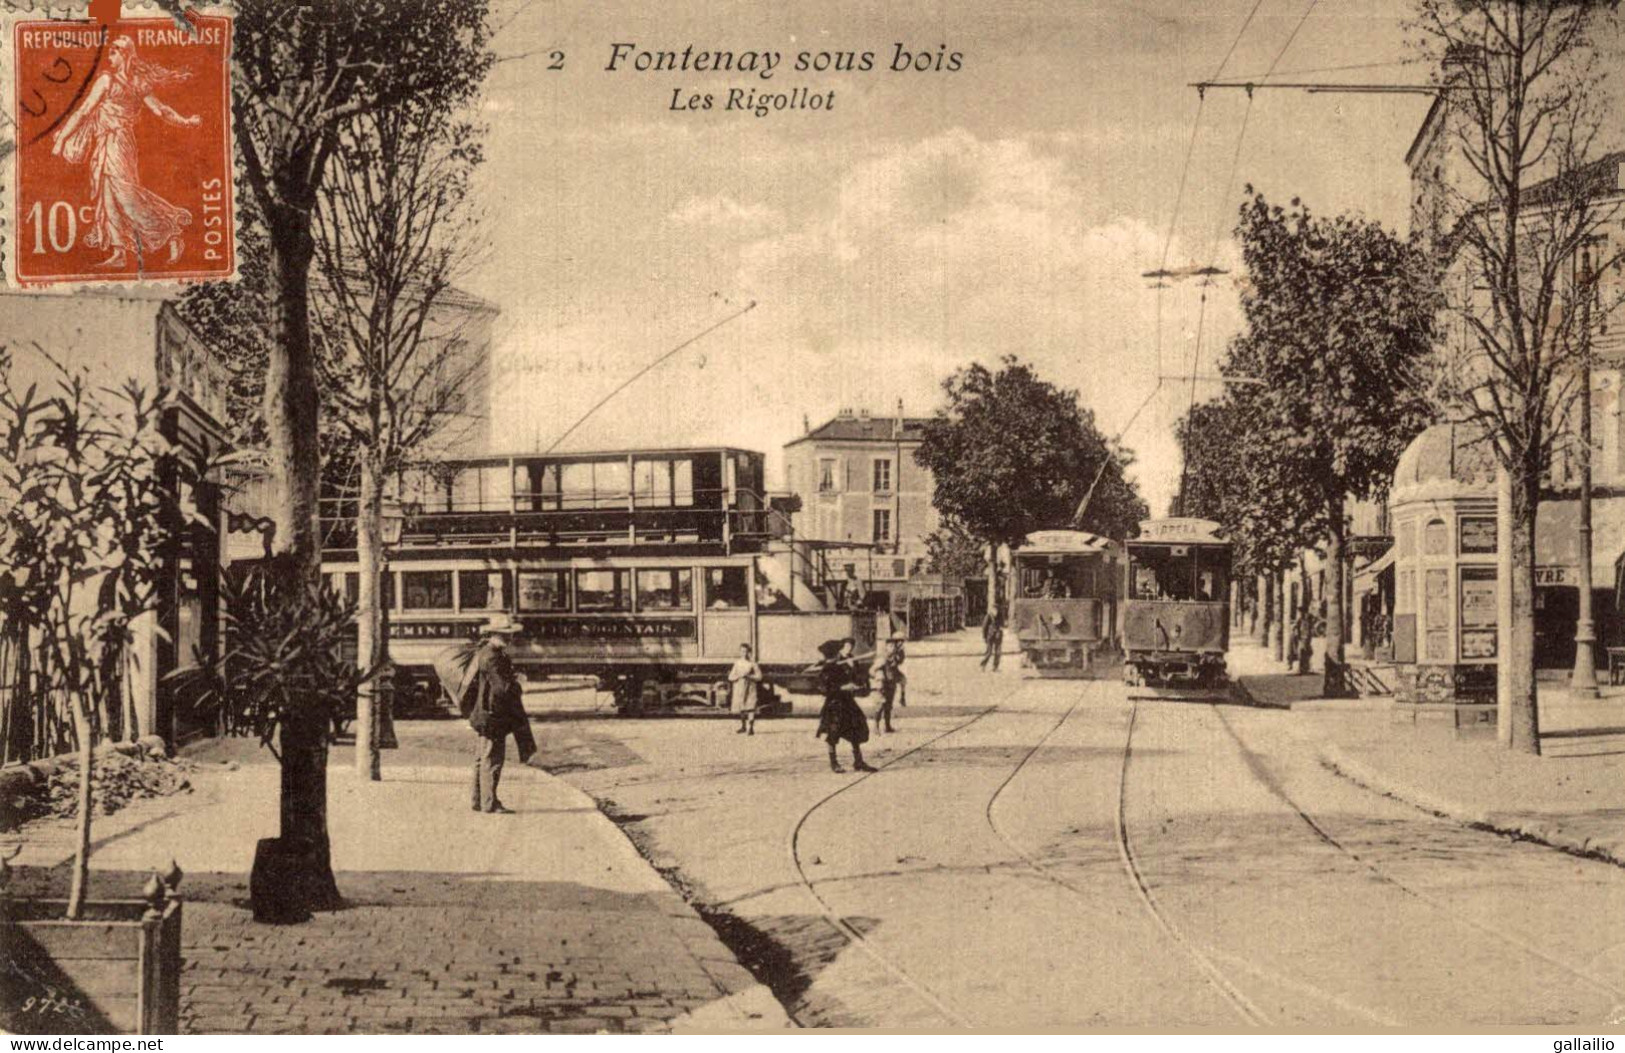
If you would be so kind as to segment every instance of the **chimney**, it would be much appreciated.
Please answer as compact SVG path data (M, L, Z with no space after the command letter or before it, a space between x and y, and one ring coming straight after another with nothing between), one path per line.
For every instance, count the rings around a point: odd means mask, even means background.
M903 400L899 398L896 404L896 412L894 424L894 439L900 440L903 436L904 428L904 405Z
M811 434L810 420L807 414L803 413L803 424L804 434Z
M858 410L858 418L861 420L868 420L870 416L870 413L867 407L863 407Z
M1616 163L1616 172L1615 189L1625 191L1625 160L1621 160Z
M837 419L846 420L854 419L854 411L849 407L842 407L837 414Z

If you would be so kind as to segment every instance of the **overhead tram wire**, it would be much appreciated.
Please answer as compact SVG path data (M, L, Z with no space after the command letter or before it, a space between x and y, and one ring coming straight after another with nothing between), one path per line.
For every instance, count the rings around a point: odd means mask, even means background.
M1216 258L1225 220L1224 203L1231 195L1249 123L1254 94L1250 88L1247 92L1247 101L1221 203L1220 218L1215 225L1209 264ZM1198 310L1197 329L1190 376L1187 424L1194 412L1198 376L1200 372L1206 310L1210 277L1202 287ZM1271 76L1317 6L1320 0L1310 0L1293 29L1271 62L1265 77ZM1189 460L1182 449L1180 492L1184 491L1188 480ZM1199 93L1205 95L1204 89L1199 88Z
M1073 517L1074 523L1080 524L1107 467L1116 460L1116 448L1145 409L1155 400L1164 383L1163 355L1163 296L1167 282L1160 280L1155 289L1155 343L1157 374L1152 390L1112 440L1110 446ZM1173 210L1170 216L1160 258L1159 271L1167 272L1172 242L1184 202L1194 150L1199 134L1206 95L1200 91L1198 105L1192 121L1191 133L1184 156ZM1255 0L1227 51L1210 78L1215 81L1219 79L1262 4L1263 0Z
M752 300L739 310L717 322L665 352L650 362L603 397L553 441L542 454L551 453L600 409L627 388L672 357L714 332L741 317L757 306L757 301Z

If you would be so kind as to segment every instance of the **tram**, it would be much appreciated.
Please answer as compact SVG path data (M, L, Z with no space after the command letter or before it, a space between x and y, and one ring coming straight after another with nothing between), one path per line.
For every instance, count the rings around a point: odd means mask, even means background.
M1013 555L1013 592L1010 622L1022 649L1025 668L1040 677L1086 677L1116 663L1119 583L1122 573L1122 548L1115 541L1086 532L1054 529L1030 534Z
M1229 592L1232 546L1219 535L1219 524L1203 519L1172 517L1141 522L1139 537L1126 542L1126 594L1123 604L1124 677L1129 686L1216 687L1225 684L1229 626Z
M808 670L822 641L853 636L859 655L873 655L876 635L874 613L837 609L838 588L820 543L796 538L788 513L763 494L763 454L720 447L621 451L553 456L520 455L465 458L428 465L403 480L406 516L401 542L391 548L382 590L397 688L411 691L401 707L410 712L441 705L432 663L448 646L473 636L493 613L510 613L523 629L509 647L516 666L527 679L592 676L623 713L685 702L726 705L725 672L748 643L767 679L769 705L779 690L810 693L816 689ZM339 507L324 525L324 568L333 586L354 597L359 589L351 508Z

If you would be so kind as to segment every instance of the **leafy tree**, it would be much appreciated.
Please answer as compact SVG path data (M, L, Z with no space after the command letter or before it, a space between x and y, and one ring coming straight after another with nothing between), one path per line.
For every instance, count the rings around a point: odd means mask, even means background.
M1510 745L1517 750L1539 753L1539 721L1534 673L1534 584L1535 532L1541 485L1556 443L1568 441L1568 414L1591 393L1578 390L1591 325L1586 306L1594 297L1597 280L1619 256L1581 265L1582 251L1606 240L1602 229L1618 218L1618 206L1603 202L1616 191L1614 164L1597 165L1596 140L1615 114L1601 81L1612 68L1598 42L1612 33L1617 4L1611 0L1417 0L1415 24L1421 56L1436 63L1444 82L1443 167L1466 166L1465 179L1440 184L1441 253L1453 278L1448 287L1465 291L1447 306L1468 350L1444 369L1455 404L1486 429L1511 482L1510 555L1512 563L1510 649L1497 666L1511 704Z
M930 572L952 578L963 579L985 575L987 567L985 546L956 522L948 521L924 538L927 554L927 567Z
M1226 523L1245 541L1247 561L1258 570L1279 575L1308 538L1323 541L1327 563L1327 693L1341 690L1348 499L1378 495L1388 485L1401 452L1432 417L1424 378L1431 356L1438 302L1436 280L1429 256L1416 244L1403 242L1375 223L1348 215L1321 219L1294 198L1289 209L1273 206L1250 189L1237 226L1249 282L1241 298L1246 328L1232 343L1224 369L1229 376L1258 378L1263 383L1234 385L1226 396L1243 437L1237 470L1247 475L1244 498L1225 507Z
M1031 531L1069 526L1076 520L1081 527L1118 540L1131 535L1149 510L1125 472L1133 456L1101 435L1091 412L1080 405L1078 392L1055 387L1014 356L1005 356L997 373L978 363L960 369L943 382L948 404L926 426L915 460L934 475L933 502L938 511L988 548L990 602L1002 606L1005 598L998 554L1000 547L1017 548ZM1075 513L1098 476L1099 482L1081 516Z
M472 100L491 65L489 5L485 0L258 0L240 6L234 27L233 130L244 183L265 223L270 304L266 313L265 422L270 476L280 484L272 516L276 525L275 554L280 573L314 586L319 576L318 504L320 491L319 392L310 310L310 276L316 252L312 229L322 188L344 135L362 116L405 105L431 106L451 113ZM285 855L284 881L294 884L296 898L314 907L336 907L341 901L332 875L326 819L326 763L328 726L313 709L306 716L280 724L284 777L280 849Z

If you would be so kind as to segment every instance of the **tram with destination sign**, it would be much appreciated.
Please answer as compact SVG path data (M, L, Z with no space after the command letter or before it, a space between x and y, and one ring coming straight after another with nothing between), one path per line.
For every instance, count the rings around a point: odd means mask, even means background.
M1126 575L1122 628L1125 680L1131 686L1208 688L1223 685L1227 681L1226 658L1230 622L1229 591L1233 546L1221 536L1219 524L1203 519L1172 517L1141 522L1139 536L1125 543Z
M414 695L397 704L409 712L440 705L432 663L448 646L472 637L495 614L510 614L522 628L509 647L516 667L527 679L592 676L623 713L683 703L726 705L725 673L748 643L768 682L767 695L816 690L808 669L823 641L852 636L862 657L875 649L875 614L841 609L839 581L831 574L822 543L796 538L785 503L763 492L763 454L721 447L459 458L424 466L402 481L406 521L383 582L391 659ZM324 508L324 568L333 584L353 597L358 591L352 507Z
M1118 655L1119 582L1122 576L1122 547L1112 540L1079 530L1038 531L1028 536L1014 554L1010 623L1022 650L1025 668L1038 677L1088 677L1115 665Z

